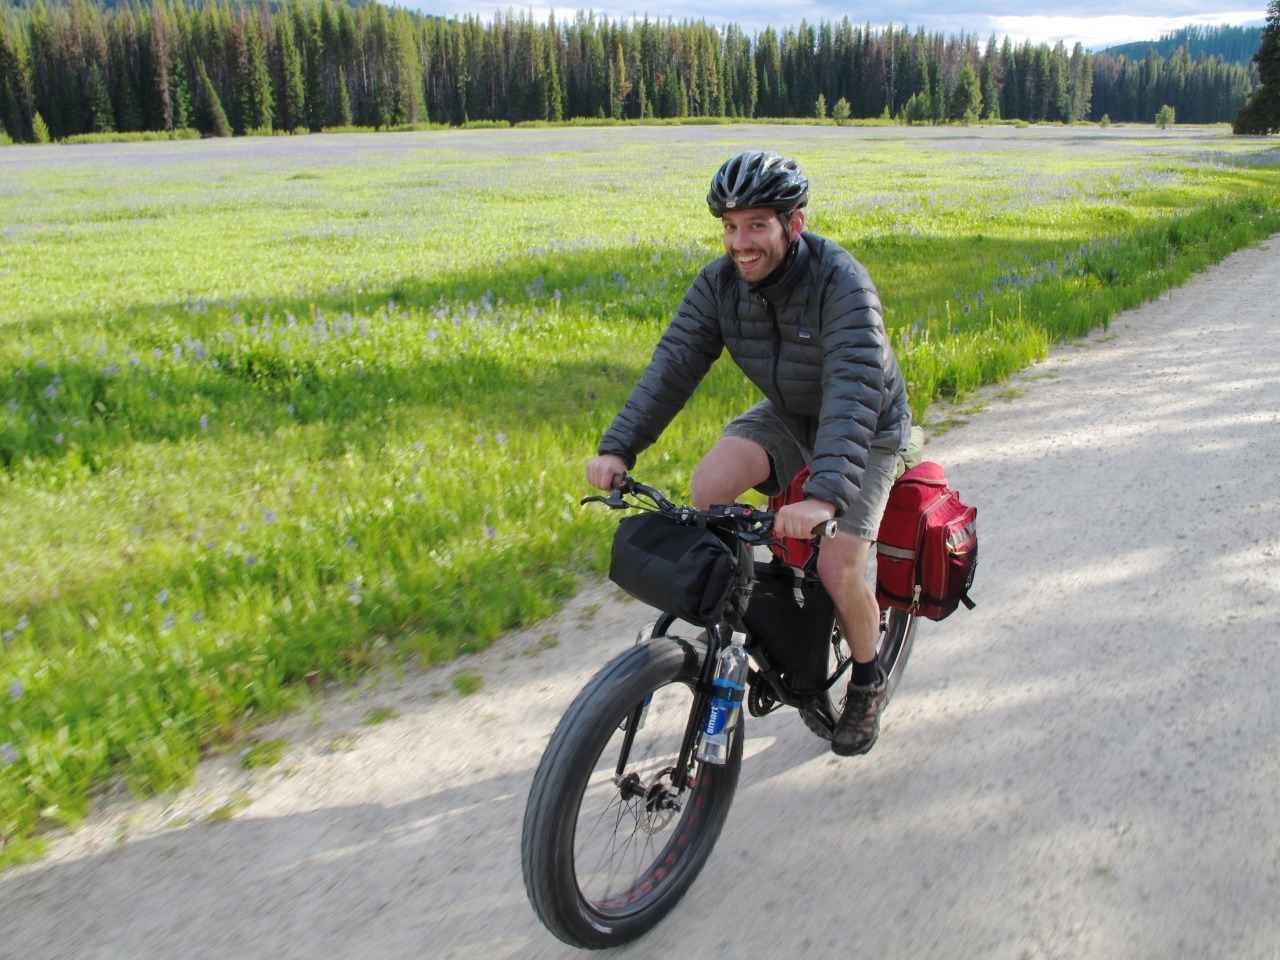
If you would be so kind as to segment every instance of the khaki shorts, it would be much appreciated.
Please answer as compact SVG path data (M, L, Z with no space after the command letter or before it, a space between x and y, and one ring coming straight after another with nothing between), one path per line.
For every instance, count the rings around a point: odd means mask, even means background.
M899 430L877 436L869 449L867 466L857 498L837 521L838 529L869 541L875 541L883 513L909 437L910 423L908 418ZM782 492L801 469L810 465L813 453L798 442L775 412L769 400L757 404L726 426L722 435L748 439L763 448L769 456L771 467L770 479L755 488L765 496L774 496Z

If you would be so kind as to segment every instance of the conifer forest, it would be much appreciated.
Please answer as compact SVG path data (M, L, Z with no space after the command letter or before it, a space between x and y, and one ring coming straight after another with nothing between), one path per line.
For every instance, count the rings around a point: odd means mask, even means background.
M859 26L849 20L771 27L751 37L733 23L721 29L701 21L612 20L586 13L535 21L528 14L447 19L371 2L304 0L262 4L158 0L150 5L37 2L0 12L0 123L7 138L21 142L93 133L194 130L207 135L417 125L685 118L887 118L914 123L979 120L1151 122L1162 106L1171 106L1179 123L1231 122L1257 84L1256 66L1200 51L1193 59L1185 43L1166 55L1151 46L1142 57L1087 52L1084 48L925 32L924 28Z

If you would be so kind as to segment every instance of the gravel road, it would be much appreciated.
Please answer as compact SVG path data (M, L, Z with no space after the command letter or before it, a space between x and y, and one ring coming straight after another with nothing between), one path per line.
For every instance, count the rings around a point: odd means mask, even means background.
M1280 958L1280 491L1280 338L1276 334L1280 236L1113 322L1110 332L1057 348L1049 359L967 405L966 423L932 439L927 450L979 512L983 551L973 610L921 628L910 666L871 755L834 758L790 711L751 722L742 782L721 840L694 890L660 928L617 957L1124 958ZM555 958L575 956L538 926L523 894L519 858L520 819L534 766L558 717L592 672L629 643L646 610L606 584L590 585L558 618L505 639L455 667L331 692L307 711L260 732L290 743L278 766L246 771L236 756L211 759L183 793L141 803L113 795L39 863L0 874L0 958ZM485 678L481 692L460 698L449 681L459 669ZM395 714L379 723L363 722L377 710Z

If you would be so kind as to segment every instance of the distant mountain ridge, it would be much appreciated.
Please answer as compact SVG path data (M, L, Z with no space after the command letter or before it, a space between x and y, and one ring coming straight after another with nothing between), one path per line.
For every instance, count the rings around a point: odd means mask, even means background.
M1144 59L1151 48L1159 57L1166 58L1185 45L1191 58L1198 59L1202 54L1207 57L1217 56L1227 63L1248 64L1260 46L1264 26L1189 26L1161 36L1159 40L1134 42L1108 47L1094 52L1118 57L1122 55L1129 59Z

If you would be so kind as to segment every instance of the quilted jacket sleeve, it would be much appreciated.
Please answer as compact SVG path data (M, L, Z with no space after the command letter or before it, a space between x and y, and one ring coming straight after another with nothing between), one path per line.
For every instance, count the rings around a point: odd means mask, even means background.
M701 270L688 291L672 322L659 340L652 358L622 409L606 432L599 446L599 454L616 454L631 468L639 454L653 444L682 408L723 349L717 301L717 278L723 267L720 259Z
M822 401L810 477L804 494L833 504L842 515L858 496L872 441L875 437L885 395L885 368L888 345L878 295L865 269L850 258L855 268L829 271L827 281L818 286L823 292L821 311L823 357L822 368Z

